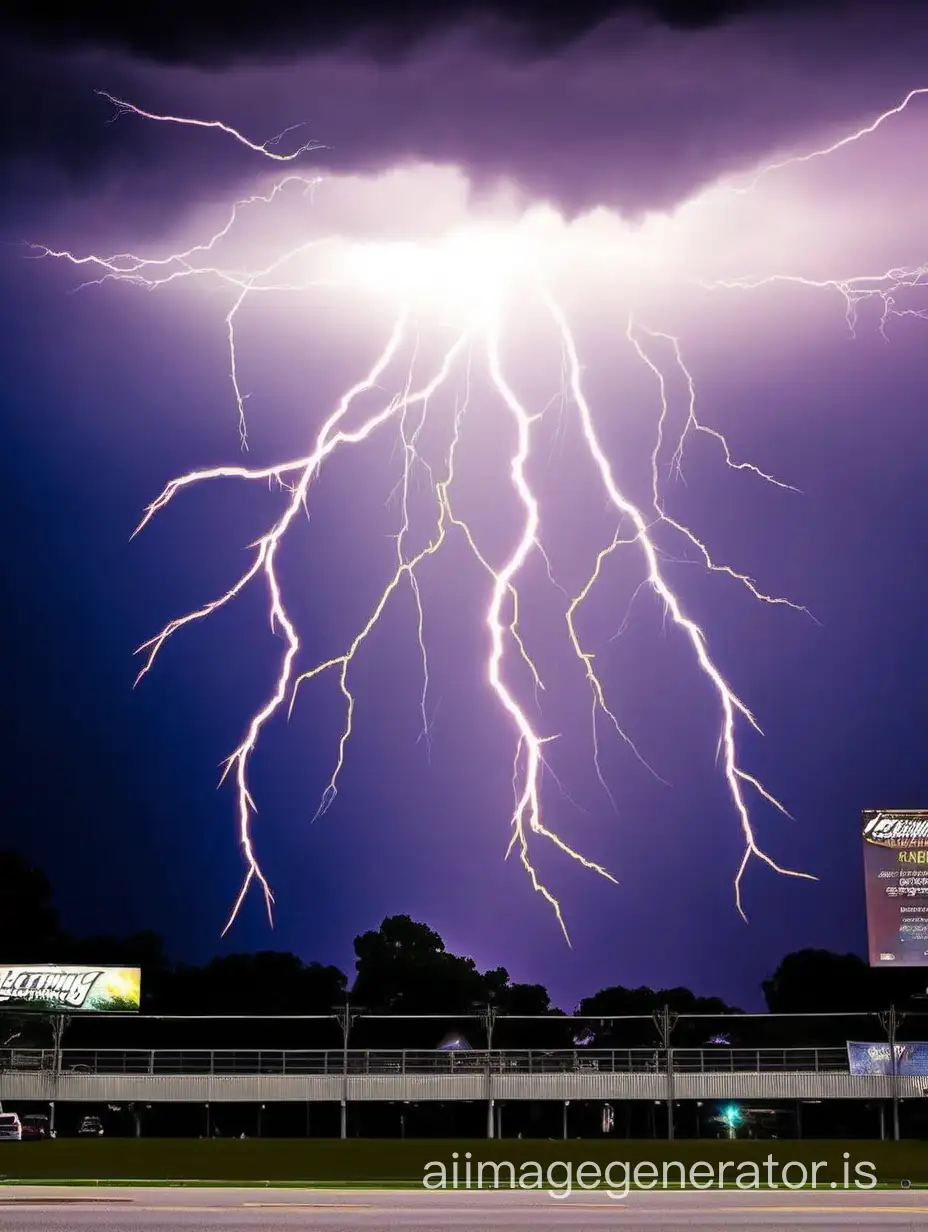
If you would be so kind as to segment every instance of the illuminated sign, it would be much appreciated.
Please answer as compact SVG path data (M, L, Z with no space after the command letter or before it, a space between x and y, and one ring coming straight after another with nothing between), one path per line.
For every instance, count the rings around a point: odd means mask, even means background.
M870 964L875 967L894 965L909 966L928 966L928 810L868 810L863 813L863 847Z
M138 968L38 965L0 966L0 1010L23 1009L34 1011L45 1010L56 1013L139 1011L141 974Z
M889 1043L848 1042L849 1072L855 1075L891 1075L928 1077L928 1042L918 1042L896 1043L895 1048L895 1066Z

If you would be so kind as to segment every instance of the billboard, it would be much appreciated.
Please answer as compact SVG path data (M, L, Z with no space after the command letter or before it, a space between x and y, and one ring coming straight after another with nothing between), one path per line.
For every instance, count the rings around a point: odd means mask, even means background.
M139 1011L141 974L138 968L38 965L0 966L0 1011L15 1009L56 1013Z
M928 1042L896 1043L895 1048L895 1072L889 1043L848 1042L849 1070L852 1075L890 1075L928 1077Z
M928 810L867 810L862 813L865 882L870 965L876 967L895 966L928 966Z

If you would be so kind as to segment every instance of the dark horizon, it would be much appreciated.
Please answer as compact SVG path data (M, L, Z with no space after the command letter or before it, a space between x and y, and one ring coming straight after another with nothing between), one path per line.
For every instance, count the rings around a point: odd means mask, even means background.
M469 955L455 952L430 925L402 913L382 920L376 928L353 937L354 964L342 966L274 949L229 953L197 965L171 956L157 932L145 931L126 936L76 935L68 930L58 910L55 889L45 873L20 852L0 849L0 881L7 885L8 912L0 928L3 953L19 955L16 966L27 971L44 966L134 968L141 970L141 999L134 1012L78 1013L74 1021L95 1032L94 1022L122 1022L153 1018L191 1020L206 1016L260 1017L335 1016L339 1006L352 1007L353 1018L396 1016L403 1021L422 1016L483 1021L488 1012L507 1020L580 1018L601 1020L638 1019L670 1010L676 1019L738 1018L742 1035L755 1013L699 988L610 985L586 993L569 1007L555 1002L544 984L518 981L502 966L484 971ZM859 956L805 948L785 955L762 982L763 1016L798 1016L798 1032L840 1034L845 1025L833 1015L878 1015L891 1006L906 1010L901 1021L928 1017L924 976L916 968L875 969ZM39 1022L28 1003L3 1003L4 1014L25 1014L24 1029ZM405 1047L403 1031L429 1034L428 1021L416 1028L399 1026L397 1041Z

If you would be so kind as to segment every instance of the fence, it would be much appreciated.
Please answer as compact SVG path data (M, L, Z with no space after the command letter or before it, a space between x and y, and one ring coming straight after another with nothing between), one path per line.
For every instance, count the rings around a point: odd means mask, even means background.
M418 1051L414 1050L125 1050L109 1049L61 1051L59 1074L207 1075L311 1075L504 1074L614 1073L635 1074L691 1073L706 1074L785 1072L794 1073L849 1073L847 1049L836 1048L741 1049L714 1047L701 1049L523 1050ZM27 1072L55 1070L56 1051L49 1049L21 1050L0 1050L0 1070Z

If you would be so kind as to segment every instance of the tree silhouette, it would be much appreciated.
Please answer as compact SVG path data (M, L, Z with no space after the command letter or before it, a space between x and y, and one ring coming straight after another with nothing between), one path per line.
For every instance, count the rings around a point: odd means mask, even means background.
M21 854L11 849L0 849L0 881L3 908L0 912L0 951L5 962L28 963L48 962L53 955L60 950L65 939L49 878Z
M769 978L761 983L768 1009L777 1013L799 1013L873 1010L886 1008L885 989L880 987L879 975L862 958L852 954L841 955L818 949L805 949L787 955Z
M599 1024L593 1023L594 1046L609 1047L643 1047L658 1044L660 1037L656 1017L666 1007L675 1015L697 1015L719 1017L741 1012L718 998L698 996L684 987L657 990L644 986L633 988L616 986L606 988L579 1003L578 1014L600 1019ZM674 1024L672 1039L675 1046L702 1047L718 1028L712 1021L690 1020L684 1018ZM640 1016L639 1021L617 1022L609 1020L624 1016Z
M142 968L142 1011L153 1015L228 1016L227 1023L113 1020L107 1030L110 1047L302 1048L337 1047L343 1042L336 1013L350 1005L352 1047L435 1048L448 1031L459 1031L474 1048L486 1047L486 1027L494 1022L494 1047L657 1047L659 1042L658 1018L666 1005L675 1017L672 1039L674 1047L705 1047L727 1040L736 1048L843 1043L848 1038L883 1038L877 1013L893 1005L903 1013L908 1038L923 1032L913 1011L923 1009L926 976L917 969L873 970L861 957L808 948L787 955L761 987L772 1014L836 1015L830 1019L758 1017L721 1024L718 1020L740 1012L718 998L699 996L688 989L610 986L581 1001L576 1012L592 1020L583 1030L552 1005L545 986L513 982L505 966L481 972L473 959L449 952L438 932L406 915L395 915L355 938L356 969L353 985L340 969L276 951L228 955L199 966L171 963L159 935L149 931L126 936L71 937L63 930L48 877L17 851L0 848L0 885L4 910L0 915L0 952L6 962L130 966ZM69 1046L92 1046L100 1023L73 1017ZM375 1016L433 1015L425 1021L371 1019ZM295 1020L308 1015L326 1016L317 1023ZM247 1024L246 1015L260 1015L265 1021ZM25 1023L31 1032L39 1016Z

